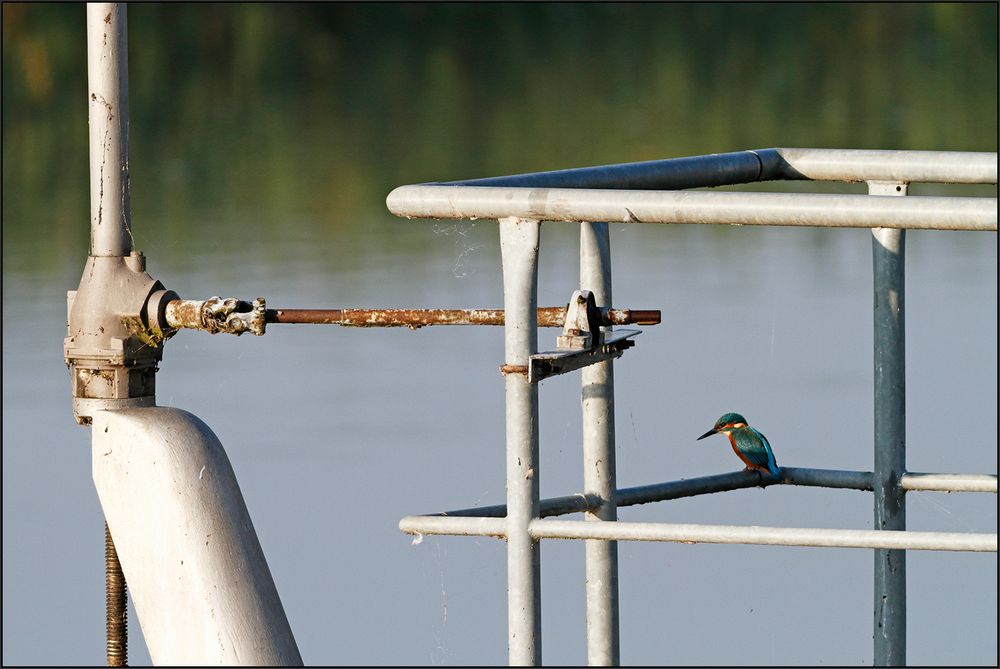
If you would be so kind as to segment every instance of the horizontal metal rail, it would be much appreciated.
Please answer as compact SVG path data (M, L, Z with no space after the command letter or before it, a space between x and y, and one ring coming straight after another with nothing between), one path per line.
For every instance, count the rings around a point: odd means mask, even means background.
M530 532L535 539L584 539L654 541L689 543L706 543L885 549L997 552L997 534L801 528L609 521L601 522L537 519L530 523ZM500 538L506 537L507 519L436 516L409 516L400 520L399 529L406 533L416 535L490 536Z
M505 313L503 309L266 309L266 323L321 324L331 324L352 327L403 327L416 328L435 325L480 325L503 326L505 322ZM603 309L601 313L601 324L607 326L632 324L653 325L660 323L662 313L658 310ZM542 307L537 309L538 327L564 327L567 307Z
M873 472L861 471L782 467L778 479L757 472L744 470L716 475L617 489L615 496L618 508L635 505L760 486L787 485L873 491ZM997 475L918 473L906 473L902 475L901 488L913 491L972 492L997 493ZM601 500L595 496L580 493L571 495L540 500L540 517L550 517L593 510L599 507ZM446 511L430 516L502 518L506 516L506 505L493 505Z
M212 297L207 300L169 300L163 306L163 321L171 329L198 329L216 333L223 332L240 335L246 332L263 335L267 323L292 324L324 324L351 327L406 327L414 329L435 325L473 325L504 326L506 313L501 309L266 309L264 298L258 298L252 302L231 298ZM661 310L614 309L605 307L598 310L599 325L606 326L635 324L654 325L661 323ZM564 327L568 307L538 307L536 314L538 327Z
M739 471L718 475L646 485L618 490L617 497L619 507L635 505L760 486L764 487L777 484L872 490L872 473L851 471L782 467L778 478L755 471Z
M768 148L727 153L560 170L437 183L433 185L492 186L507 187L669 190L737 184L772 180L875 181L987 184L997 184L997 154L985 152L900 151L797 148Z
M602 501L597 495L577 494L540 500L540 517L549 517L594 510L600 507ZM490 506L476 507L431 514L433 516L466 517L505 518L507 514L507 505L492 505Z
M746 544L821 547L868 548L993 552L997 551L997 534L802 528L620 522L590 523L583 521L539 519L531 524L531 534L537 538L628 540L697 543Z
M711 224L871 228L891 228L990 231L997 231L997 198L969 197L917 197L897 198L863 195L678 191L488 187L410 185L397 188L387 196L387 207L396 215L409 218L470 219L498 219L511 216L523 219L572 222L601 221L622 223Z
M802 179L830 181L877 181L937 183L996 184L998 171L997 153L983 152L906 151L793 148L774 149L782 159L781 169L785 179Z
M408 534L421 536L426 535L467 536L491 536L497 538L507 538L507 518L499 518L450 516L407 516L400 520L398 526L401 531Z
M998 493L998 482L997 475L979 475L906 472L902 475L900 481L900 488L909 491L975 492Z
M433 185L565 188L651 189L676 189L737 184L769 179L783 179L782 160L774 149L761 152L747 151L599 166L438 183Z

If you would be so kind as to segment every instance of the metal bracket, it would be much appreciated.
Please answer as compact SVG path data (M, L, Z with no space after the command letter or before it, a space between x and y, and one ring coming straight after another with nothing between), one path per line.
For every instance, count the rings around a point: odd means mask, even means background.
M631 338L641 333L641 330L618 330L604 335L604 343L597 348L576 350L561 350L537 353L529 357L528 379L530 383L536 383L546 378L576 370L596 363L620 357L626 349L635 345Z
M592 291L579 290L574 292L568 305L564 325L563 334L557 337L556 344L558 350L580 350L593 348L601 343L601 312L598 308Z
M642 331L628 329L606 332L601 331L601 310L596 304L593 294L589 290L574 291L567 310L563 333L557 337L557 350L537 353L530 356L528 368L528 383L537 383L546 378L576 370L600 362L617 358L636 343L630 339Z

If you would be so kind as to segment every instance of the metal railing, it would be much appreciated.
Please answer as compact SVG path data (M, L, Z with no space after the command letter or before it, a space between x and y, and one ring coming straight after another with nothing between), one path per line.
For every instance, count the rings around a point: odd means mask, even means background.
M997 475L924 474L905 471L904 229L997 231L997 198L906 196L909 182L997 184L997 153L804 149L780 148L461 181L410 185L397 188L386 198L389 211L404 218L495 219L499 222L504 288L507 481L507 504L402 518L398 526L406 533L501 537L508 542L508 624L510 664L541 664L539 541L544 538L583 539L586 543L588 661L593 666L619 663L617 547L618 540L728 543L875 549L874 660L876 665L906 664L905 550L997 551L997 534L918 532L905 530L905 491L997 492ZM541 500L538 483L538 388L532 365L550 353L537 353L537 281L540 222L565 221L581 224L581 289L592 293L598 307L612 304L608 223L717 224L872 228L874 276L875 472L782 468L777 477L747 471L617 490L615 475L613 358L625 349L583 364L584 491L575 495ZM874 492L875 530L727 526L617 521L617 507L772 484L858 489ZM748 183L771 180L808 180L868 182L868 195L681 191L688 188ZM588 347L596 350L616 336L609 327L594 327ZM553 520L549 517L584 511L585 521ZM581 355L571 350L556 355Z

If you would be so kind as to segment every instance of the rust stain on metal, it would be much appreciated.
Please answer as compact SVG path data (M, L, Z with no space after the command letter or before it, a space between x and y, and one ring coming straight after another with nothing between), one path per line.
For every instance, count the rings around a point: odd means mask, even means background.
M139 317L123 317L121 321L126 330L145 344L154 348L161 346L164 341L172 336L177 332L173 329L161 330L157 328L147 327Z
M602 310L602 325L627 325L631 324L644 325L655 325L661 323L661 310L612 309L605 310L607 311Z
M166 317L167 321L172 327L202 329L204 326L202 319L202 308L203 302L186 300L172 300L166 304Z
M564 326L567 307L543 307L537 309L537 323L538 327L560 327Z
M489 309L343 309L340 325L352 327L407 327L413 329L435 325L503 325L503 310Z
M512 365L504 364L499 367L501 373L505 375L510 374L521 374L528 375L528 365Z
M234 334L238 336L246 332L251 332L256 335L264 335L267 312L264 298L257 298L252 303L232 298L224 299L216 296L203 301L173 300L167 303L165 313L167 324L173 328L182 328L201 329L213 334L220 333Z
M268 309L266 313L266 323L331 324L352 327L406 327L413 329L436 325L478 325L501 326L505 323L504 309ZM602 309L602 325L619 325L634 324L652 325L660 323L660 311L656 310ZM562 327L565 322L566 307L542 307L536 313L538 327Z
M326 324L340 324L344 313L339 309L267 309L265 318L268 323Z

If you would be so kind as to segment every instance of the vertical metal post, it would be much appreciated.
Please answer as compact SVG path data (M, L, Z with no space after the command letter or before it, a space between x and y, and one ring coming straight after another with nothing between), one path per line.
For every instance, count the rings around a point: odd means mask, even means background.
M904 272L905 231L900 229L873 228L874 328L874 517L876 530L905 530L905 492L900 485L900 478L905 471L905 339ZM906 578L904 550L875 549L874 554L874 665L879 666L901 666L906 664ZM904 183L869 182L870 195L905 196L908 186Z
M584 516L589 521L617 521L613 361L606 361L582 368L582 386L584 493L598 496L602 501L600 506ZM586 540L586 577L588 665L593 666L613 666L619 664L618 554L616 541ZM592 291L598 306L611 307L612 299L609 229L606 222L581 224L580 253L580 289Z
M127 14L125 3L88 3L87 9L88 76L91 226L91 256L128 256L132 248L130 225L128 65L127 52Z
M530 355L537 350L537 275L540 222L506 217L499 221L503 273L505 320L505 367L507 482L508 603L509 659L511 665L536 666L541 664L540 567L540 545L529 533L529 523L539 516L538 439L538 404L537 385L528 383L527 370Z

